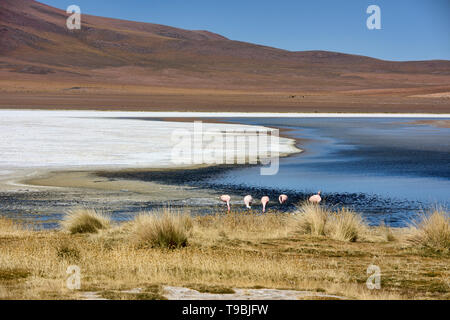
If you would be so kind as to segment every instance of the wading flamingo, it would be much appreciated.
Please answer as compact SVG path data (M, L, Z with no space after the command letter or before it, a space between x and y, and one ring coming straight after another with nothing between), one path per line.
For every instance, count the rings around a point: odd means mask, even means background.
M262 202L263 211L262 209L263 213L264 213L266 209L266 206L269 202L269 198L268 196L263 196L261 199L261 204Z
M226 203L227 205L228 212L230 212L230 203L231 197L228 195L223 195L219 197L221 198L220 199L221 201Z
M251 205L253 201L253 199L251 195L248 195L244 197L244 203L246 206L246 208L251 209Z
M285 203L288 199L288 196L284 194L283 194L279 196L279 202L281 205Z
M314 204L318 204L320 203L322 199L320 195L321 194L321 190L320 192L319 190L317 194L312 196L309 198L309 202L310 202Z

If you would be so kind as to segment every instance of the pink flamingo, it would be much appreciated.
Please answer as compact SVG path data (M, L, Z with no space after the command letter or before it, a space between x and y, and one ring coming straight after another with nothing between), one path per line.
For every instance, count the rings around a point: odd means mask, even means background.
M248 209L251 209L251 205L253 201L253 199L251 195L248 195L244 197L244 203Z
M261 198L261 202L263 207L263 213L265 212L266 208L266 206L269 202L269 198L268 196L264 196Z
M288 196L284 194L283 194L279 196L279 202L280 204L284 204L288 199Z
M228 195L223 195L219 197L221 198L220 199L221 201L226 203L227 205L228 211L229 213L231 209L230 207L230 203L231 197Z
M319 190L317 194L312 196L309 198L309 202L310 202L314 204L318 204L320 203L322 199L320 195L321 194L321 190L320 192Z

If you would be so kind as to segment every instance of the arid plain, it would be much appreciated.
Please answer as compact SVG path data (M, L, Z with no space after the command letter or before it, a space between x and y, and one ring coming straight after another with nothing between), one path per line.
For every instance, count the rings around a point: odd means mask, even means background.
M223 207L213 215L190 217L188 208L182 212L156 212L159 219L145 211L128 222L111 221L109 216L88 208L69 210L59 229L35 231L7 218L0 218L0 299L144 299L187 298L179 293L185 288L195 289L198 299L204 293L223 299L235 294L240 298L258 297L254 290L272 290L268 298L286 298L291 289L296 299L449 299L449 268L450 232L448 211L438 208L417 225L406 228L370 227L361 220L358 213L299 203L292 216L272 210L265 216L256 211L223 213ZM191 31L159 25L82 15L82 29L71 31L66 28L67 13L33 0L2 0L0 11L0 109L94 110L113 111L291 112L414 113L450 114L450 60L397 62L335 52L317 51L294 52L232 40L208 31ZM155 183L116 181L83 170L53 173L28 180L31 185L16 184L13 191L25 194L25 202L48 200L100 200L102 204L131 197L125 190L137 193L132 198L139 203L151 197L164 201L196 196L200 190ZM381 290L369 290L366 284L368 265L377 264L382 270ZM67 285L67 268L75 264L81 268L83 276L80 290L70 290ZM448 128L448 120L417 120L422 124ZM217 194L209 190L202 190L205 197L216 198Z

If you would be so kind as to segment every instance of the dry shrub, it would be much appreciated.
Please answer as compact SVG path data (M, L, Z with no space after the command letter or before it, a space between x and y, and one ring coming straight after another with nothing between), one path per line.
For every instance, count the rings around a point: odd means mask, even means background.
M73 234L80 233L95 233L100 230L109 228L111 225L111 221L109 217L92 209L76 209L68 212L68 213L65 217L61 223L63 229Z
M193 226L192 219L189 214L183 214L166 209L161 212L157 212L141 214L137 216L133 224L133 237L135 241L139 246L148 247L157 247L173 249L187 246L188 242L188 238Z
M304 202L298 209L296 213L293 217L294 221L297 225L297 226L301 233L319 236L325 235L327 222L330 216L330 212L322 206L315 204Z
M232 212L225 214L221 214L201 216L196 217L195 220L196 231L203 234L203 236L213 239L218 233L220 237L242 238L259 238L263 237L268 238L287 235L288 224L285 215L273 213L268 213L262 214L253 211L237 212Z
M357 240L361 235L366 233L367 227L360 215L350 210L344 208L334 212L323 206L306 202L299 206L295 214L292 218L296 227L301 233L316 236L325 236L342 241L348 241L352 242Z
M416 222L410 228L413 235L410 239L411 242L420 246L439 251L450 251L450 221L449 212L442 209L436 209L429 213L425 214L421 220Z
M0 236L15 236L13 237L31 234L32 232L31 228L21 224L11 219L6 218L4 217L0 217Z
M328 220L327 231L331 237L336 240L354 242L364 234L365 234L367 230L367 226L364 222L360 215L350 210L344 208L332 213L331 218Z
M0 218L0 234L7 234L12 233L18 230L18 227L11 219L3 218L4 217Z
M378 229L382 235L384 241L391 242L396 240L396 238L391 228L382 223L378 228Z

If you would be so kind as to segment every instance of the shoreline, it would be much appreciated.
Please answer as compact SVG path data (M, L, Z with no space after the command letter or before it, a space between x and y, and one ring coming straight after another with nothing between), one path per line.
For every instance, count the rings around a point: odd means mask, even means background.
M194 203L207 203L211 206L217 206L221 203L217 200L218 192L212 188L197 186L190 186L160 181L142 181L135 179L128 180L103 177L97 173L114 174L132 172L165 172L175 170L195 170L201 168L219 168L221 165L207 164L178 165L171 163L158 164L160 165L125 165L109 165L38 167L19 168L5 167L0 170L4 173L0 177L0 195L3 200L3 214L16 217L20 220L29 213L45 216L52 221L65 212L67 207L73 207L80 203L85 206L106 208L109 212L117 212L130 210L130 214L138 211L140 207L153 208L174 204L180 206L180 203L186 202L195 211L204 210L200 207L190 204L191 199ZM289 152L280 152L280 158L303 152L295 146L299 144L297 140L280 135L280 143L285 145L280 151L291 151ZM247 125L225 123L219 127L245 128ZM244 166L240 164L235 164L229 167L238 168ZM52 228L54 227L54 222L49 222ZM135 113L127 113L127 115L138 115ZM34 221L27 218L30 224ZM21 212L15 215L13 211ZM60 207L59 202L65 203ZM42 206L38 203L47 203ZM44 225L49 224L44 221ZM168 119L163 122L171 121Z
M284 118L288 117L299 118L305 117L306 118L366 118L426 118L450 118L450 113L425 113L385 112L299 112L224 112L182 111L133 111L93 109L56 109L34 108L25 108L21 109L11 108L4 108L0 107L0 111L12 111L19 112L23 111L42 112L91 112L112 113L125 115L130 114L148 115L149 117L158 118L241 118L256 118L277 117Z
M103 130L108 130L109 136L103 137L107 144L110 138L115 138L110 143L118 144L126 148L118 154L121 158L116 157L118 150L108 151L109 145L101 144L95 151L94 158L85 158L85 145L89 145L90 142L78 139L68 141L80 149L78 158L66 159L66 154L62 151L55 149L61 155L54 156L51 152L65 141L63 136L57 143L48 147L45 154L37 149L33 151L39 155L44 154L41 162L25 163L26 166L16 165L4 165L0 170L4 174L0 176L0 191L9 191L8 189L26 188L29 180L35 180L42 176L63 172L93 172L101 170L117 171L128 170L146 170L161 169L194 168L199 166L209 166L217 164L177 164L170 161L170 152L174 146L166 142L166 135L174 130L183 129L191 130L191 124L183 121L187 125L178 125L179 121L152 119L154 121L151 125L141 122L137 129L135 120L145 120L143 119L123 119L122 117L140 116L146 115L155 117L160 114L133 112L112 112L116 118L111 119L104 116L111 114L106 112L77 111L69 110L65 111L33 110L0 110L0 112L14 112L10 114L16 122L19 116L23 116L25 122L34 121L34 113L38 112L44 120L36 121L37 130L46 125L52 126L63 118L77 127L76 117L86 118L86 122L80 122L85 126L96 126L98 122L88 116L94 115L103 120ZM304 151L297 147L298 141L280 134L279 151L279 156L283 157ZM257 128L273 129L267 127L228 123L221 123L215 120L213 124L209 121L205 123L205 130L213 129L224 130L230 129L235 130L244 130L248 128ZM119 135L130 126L139 130L135 135L126 136L117 141L114 135ZM153 147L146 142L154 140L154 144L166 144L166 148ZM128 149L131 141L135 142L137 155L133 157L133 149ZM20 157L34 159L32 150L30 154L24 155L20 153ZM117 128L117 123L110 122L117 119L127 121L120 123L122 127ZM62 134L66 134L64 129L61 125L54 127ZM69 140L77 135L76 130L67 134ZM141 135L139 145L134 141L139 134ZM142 149L143 142L148 147L143 154ZM9 130L8 121L4 120L6 126L3 130ZM23 130L17 124L12 130ZM14 157L3 161L14 163ZM76 156L77 149L71 151ZM256 156L261 157L257 150ZM6 149L11 142L7 142ZM46 161L48 165L42 166ZM58 161L51 162L54 158ZM51 119L47 115L52 115ZM73 124L71 119L75 119ZM193 115L190 113L185 116ZM48 155L49 159L44 158Z

